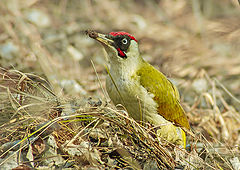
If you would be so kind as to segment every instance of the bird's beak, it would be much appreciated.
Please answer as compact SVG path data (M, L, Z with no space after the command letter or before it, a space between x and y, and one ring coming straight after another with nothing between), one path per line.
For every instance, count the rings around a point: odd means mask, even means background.
M109 36L104 34L98 33L95 31L91 30L87 30L86 33L89 37L94 39L100 42L104 47L108 47L113 48L114 46L114 41L112 39L111 40Z

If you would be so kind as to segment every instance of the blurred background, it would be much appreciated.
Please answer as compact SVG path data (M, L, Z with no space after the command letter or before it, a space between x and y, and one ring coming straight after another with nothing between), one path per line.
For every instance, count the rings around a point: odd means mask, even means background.
M49 80L55 94L61 97L82 99L91 97L105 101L110 99L104 97L103 90L96 75L97 74L104 87L104 82L106 74L104 65L106 64L105 55L101 46L93 40L86 36L85 30L92 29L104 33L108 33L112 31L126 31L133 35L139 41L142 57L167 75L177 86L180 91L183 104L190 120L191 125L206 135L214 136L219 140L229 141L233 144L240 143L239 130L240 119L238 119L240 107L240 34L239 5L237 0L192 0L188 1L182 0L123 0L119 1L111 0L23 0L0 0L0 66L9 69L15 69L27 73L33 73ZM215 119L216 113L220 113L220 119Z
M99 1L89 0L82 1L78 0L34 0L30 1L26 0L1 0L0 5L0 66L8 69L13 68L25 72L31 72L46 77L52 84L58 94L60 90L64 95L84 96L89 92L101 96L101 92L95 93L100 86L95 82L96 78L91 62L92 59L101 79L105 78L101 76L104 71L105 58L101 46L86 36L83 32L87 29L91 29L106 33L113 31L125 31L134 35L139 42L142 56L169 77L176 79L176 83L183 93L182 89L187 86L197 78L201 78L205 72L211 77L215 77L237 97L240 96L240 85L239 81L240 69L240 55L239 50L240 42L239 38L240 34L239 25L239 5L237 0L193 0L189 1L181 0L152 0L148 1L140 0L123 0L119 1L109 0L103 0ZM198 92L207 89L206 83L200 80L193 84L193 88ZM194 94L184 95L185 100L191 102ZM192 89L185 89L186 93L193 93Z
M110 0L0 0L0 67L16 71L5 74L0 71L0 128L1 144L18 139L23 139L27 132L29 125L26 120L31 123L35 121L44 122L50 120L47 115L43 121L43 115L50 113L54 119L60 111L54 107L59 106L58 99L68 101L78 108L85 102L93 99L99 102L89 102L98 106L111 100L105 95L105 78L107 74L105 70L106 60L104 51L100 44L91 39L85 34L85 30L91 29L104 33L115 31L125 31L135 36L139 43L141 56L170 78L177 86L181 94L181 101L188 117L191 126L199 138L189 142L197 144L196 148L209 148L208 153L213 150L213 155L204 157L212 158L216 155L220 156L216 160L224 164L224 160L239 154L240 132L240 22L240 6L237 0L124 0L118 1ZM26 75L19 72L34 74L47 80L52 88L53 93L57 95L57 99L52 101L48 97L36 98L32 91L40 91L37 84L29 83ZM7 75L15 81L6 81L3 76ZM8 88L12 82L14 88L11 93ZM26 80L27 90L21 86ZM214 161L214 166L219 168L219 164ZM27 112L29 117L22 116ZM197 140L203 138L205 142ZM41 102L34 105L36 101ZM50 106L50 102L55 103Z

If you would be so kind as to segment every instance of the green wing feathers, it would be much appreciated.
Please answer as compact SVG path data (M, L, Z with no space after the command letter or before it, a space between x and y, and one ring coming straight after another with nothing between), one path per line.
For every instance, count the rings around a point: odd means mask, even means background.
M171 122L174 122L176 125L190 129L190 127L189 123L185 114L185 112L179 102L180 99L178 90L177 89L162 73L157 70L152 66L146 62L145 61L143 65L137 72L137 76L141 77L140 78L140 83L143 87L147 89L147 91L155 95L155 97L154 98L158 105L158 110L159 114L163 116L163 117Z

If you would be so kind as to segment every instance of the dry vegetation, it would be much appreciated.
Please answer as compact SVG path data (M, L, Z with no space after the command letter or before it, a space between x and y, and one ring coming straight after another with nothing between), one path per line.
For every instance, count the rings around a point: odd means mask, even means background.
M152 169L156 168L167 169L179 168L192 169L239 169L240 144L240 52L239 5L237 1L221 0L159 0L129 0L116 1L110 0L93 1L61 0L1 0L0 7L0 85L0 169L9 169L19 167L52 168L74 168L78 169L99 168L107 168ZM105 33L112 31L123 30L132 34L139 40L141 52L144 58L172 79L180 91L182 98L182 103L187 113L195 137L188 136L189 147L185 150L175 147L171 144L157 139L152 125L136 122L127 116L123 110L115 108L111 103L105 92L104 81L106 75L104 67L105 62L104 53L101 47L83 33L87 29L93 29Z

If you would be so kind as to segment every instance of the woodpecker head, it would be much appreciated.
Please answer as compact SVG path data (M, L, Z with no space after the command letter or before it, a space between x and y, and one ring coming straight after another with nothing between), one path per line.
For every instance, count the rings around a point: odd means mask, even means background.
M89 31L89 30L85 32L90 36L88 37L90 37L100 42L104 47L107 53L108 53L110 65L115 65L116 67L122 65L135 65L141 61L142 59L139 55L139 51L138 44L137 40L130 34L126 32L111 32L108 34L101 34L94 31Z

